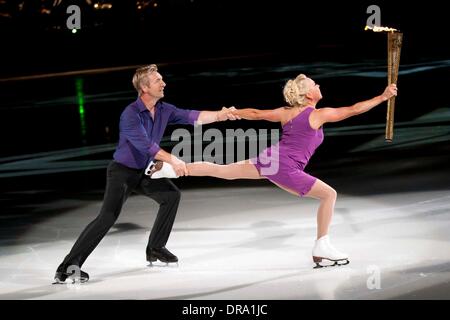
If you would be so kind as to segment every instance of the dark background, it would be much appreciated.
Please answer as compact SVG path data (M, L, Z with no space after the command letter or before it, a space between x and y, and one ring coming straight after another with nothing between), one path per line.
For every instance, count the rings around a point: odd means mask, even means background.
M57 71L139 64L155 61L176 61L257 53L294 53L298 58L314 60L329 53L323 49L335 48L339 54L350 56L380 56L377 47L373 45L374 37L362 31L368 17L366 10L369 5L376 4L381 8L381 19L382 25L399 29L406 34L405 48L408 52L404 59L447 56L449 52L447 14L443 1L429 1L416 3L408 1L315 1L191 0L156 0L136 2L127 0L92 1L90 6L84 1L62 1L58 6L52 7L53 1L3 1L0 29L2 42L1 76ZM65 10L69 4L78 4L81 9L81 30L76 34L70 33L65 26L68 15ZM100 4L109 3L113 5L110 10L95 10L92 5L96 2ZM145 9L137 10L135 4L148 3Z
M386 85L386 35L363 31L369 15L365 12L372 3L381 7L381 25L400 29L404 34L400 71L409 71L400 74L395 123L408 122L434 111L450 108L447 101L450 48L448 38L447 12L442 1L413 2L405 1L262 1L213 0L109 1L62 1L54 8L53 1L4 1L0 3L0 108L1 164L6 165L27 159L39 159L39 153L109 144L111 148L102 153L89 153L71 160L110 160L118 135L119 113L137 97L130 82L136 65L157 63L167 83L165 100L183 108L218 110L222 106L274 108L283 104L281 90L287 79L306 73L320 83L324 97L318 107L348 105L380 94ZM342 169L335 170L336 159L348 157L347 166L359 160L362 166L370 166L386 159L416 159L418 155L428 155L432 164L425 168L426 160L411 164L410 170L423 172L436 167L434 155L448 157L448 141L401 148L404 143L399 135L390 150L373 150L349 154L349 150L375 139L383 140L384 127L367 134L336 135L326 130L346 126L367 126L385 123L385 105L368 113L325 128L326 140L309 165L309 169L313 174L325 169L330 178ZM65 173L61 171L46 175L27 172L26 163L15 168L3 166L1 171L3 188L30 188L30 182L68 188L63 182L69 174L74 190L92 186L102 188L104 184L104 166L89 170L72 168L73 172ZM70 3L81 6L81 30L74 34L65 26L68 15L65 11ZM281 128L277 123L240 121L209 125L223 130L230 128ZM433 131L433 127L412 124L410 136L418 129ZM210 179L198 180L177 183L210 185ZM111 9L96 10L93 6L96 2L101 6L111 4ZM80 114L80 95L83 99L84 115ZM449 127L448 121L444 117L439 127ZM165 136L169 137L173 128L168 128ZM145 6L141 11L136 9L138 5Z

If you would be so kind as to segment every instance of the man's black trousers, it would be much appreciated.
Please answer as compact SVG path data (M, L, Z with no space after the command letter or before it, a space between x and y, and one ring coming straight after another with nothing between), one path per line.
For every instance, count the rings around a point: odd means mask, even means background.
M151 179L144 174L144 169L133 169L125 166L112 160L107 169L107 183L102 207L99 214L83 231L69 253L65 258L60 267L74 265L81 267L87 258L99 243L116 221L127 198L133 192L145 195L154 200L159 204L159 210L151 232L149 238L147 249L154 248L160 248L166 245L175 219L179 204L181 195L179 189L168 179Z

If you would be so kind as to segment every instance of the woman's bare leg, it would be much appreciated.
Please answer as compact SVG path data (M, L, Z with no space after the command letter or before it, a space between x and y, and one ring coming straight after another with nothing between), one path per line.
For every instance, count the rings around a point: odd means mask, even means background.
M226 165L220 165L208 162L195 162L186 164L189 176L208 176L220 178L229 180L238 179L260 179L264 178L260 176L258 171L254 165L248 160L242 161Z
M220 165L208 162L196 162L187 164L189 176L210 176L229 180L238 179L260 179L265 178L260 176L258 171L254 165L248 160L247 160L227 165ZM317 215L317 239L321 238L322 236L327 235L333 214L337 195L336 191L331 187L317 178L310 191L305 196L320 200L320 203ZM298 195L295 191L276 184L281 188L293 194Z
M294 195L299 196L299 193L294 190L281 185L273 181L270 181L279 187L280 188Z
M311 189L305 196L314 198L320 200L320 203L317 215L317 240L328 234L329 228L333 214L337 195L336 191L331 187L322 181L318 179L313 185Z
M334 210L334 206L336 201L337 196L336 192L333 188L321 181L322 180L317 179L312 188L305 196L314 198L320 200L320 204L317 215L317 239L319 239L323 236L328 234L329 228ZM299 196L298 192L288 188L275 183L279 187L292 194Z

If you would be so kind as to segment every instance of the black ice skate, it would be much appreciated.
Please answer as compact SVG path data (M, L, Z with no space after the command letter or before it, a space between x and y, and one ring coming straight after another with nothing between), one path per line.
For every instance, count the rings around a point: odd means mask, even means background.
M81 270L78 266L73 265L73 266L66 267L62 266L58 267L54 277L55 282L52 284L65 284L67 279L71 280L73 284L77 282L82 283L87 282L89 279L89 274Z
M156 262L158 260L164 263L167 265L170 263L177 263L178 266L178 258L170 252L167 248L163 247L161 248L155 248L147 249L146 258L147 261L151 263L149 264L152 265L152 262Z

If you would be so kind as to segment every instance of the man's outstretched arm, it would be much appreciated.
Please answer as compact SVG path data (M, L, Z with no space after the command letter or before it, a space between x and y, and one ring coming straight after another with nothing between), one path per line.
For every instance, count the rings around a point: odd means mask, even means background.
M197 120L197 122L201 122L203 124L207 124L215 122L223 121L228 120L236 120L240 118L236 116L231 113L235 110L234 107L229 108L223 107L222 110L218 111L201 111Z

